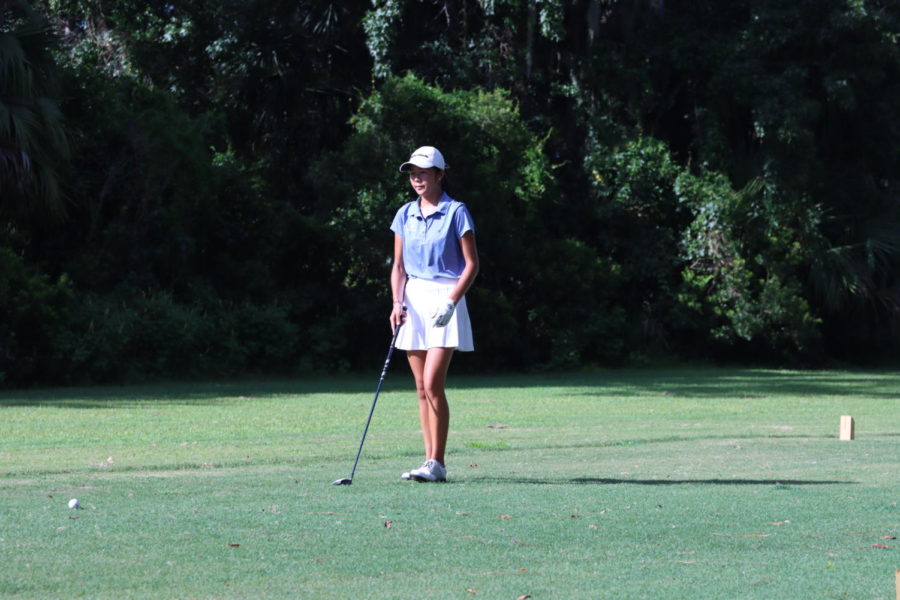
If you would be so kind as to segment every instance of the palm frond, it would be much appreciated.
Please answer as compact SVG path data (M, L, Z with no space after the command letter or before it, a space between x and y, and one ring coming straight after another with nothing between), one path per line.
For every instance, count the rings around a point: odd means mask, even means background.
M58 215L62 207L60 178L58 172L68 153L65 131L61 112L51 97L56 90L55 65L50 53L54 39L47 22L23 1L6 1L0 8L4 17L0 34L0 209L17 213L39 210Z
M900 211L891 206L868 219L862 220L849 230L853 240L829 248L818 256L814 262L812 272L813 285L827 309L837 312L861 305L877 306L896 313L900 304L897 295L897 287L900 282Z

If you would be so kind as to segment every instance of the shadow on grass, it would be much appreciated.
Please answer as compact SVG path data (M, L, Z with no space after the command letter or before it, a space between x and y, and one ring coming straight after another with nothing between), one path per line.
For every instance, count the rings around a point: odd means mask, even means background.
M539 478L494 476L492 477L481 477L467 478L457 481L461 483L485 483L496 484L501 483L516 484L559 485L623 485L659 486L682 485L762 486L771 486L777 489L795 486L842 485L857 485L859 482L840 480L807 480L785 479L725 479L721 478L705 479L632 479L610 478Z
M0 392L0 408L18 406L39 406L81 409L119 408L125 406L146 405L150 407L161 405L224 405L283 396L295 396L299 399L306 395L335 393L344 394L373 394L378 380L365 381L360 378L347 377L335 379L316 377L307 379L216 382L172 382L137 385L82 386L78 387L17 390ZM388 392L393 387L398 390L400 385L397 381L392 386L385 382L382 392Z
M548 388L541 394L549 398L565 396L707 398L754 400L784 395L803 396L829 396L900 399L900 376L894 371L787 371L743 368L728 369L711 367L683 369L621 369L593 372L451 376L447 386L451 394L464 395L467 390L520 389L533 393L535 389ZM114 408L123 404L158 403L178 404L229 403L288 395L300 397L315 394L372 394L379 378L374 369L371 375L316 376L299 379L246 380L226 382L175 382L120 386L94 386L0 391L0 406L56 406L70 408ZM384 383L384 392L413 390L412 380L404 361L396 361Z

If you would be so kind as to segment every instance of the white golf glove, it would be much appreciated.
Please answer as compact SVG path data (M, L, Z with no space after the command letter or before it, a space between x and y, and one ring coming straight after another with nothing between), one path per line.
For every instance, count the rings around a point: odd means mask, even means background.
M455 310L456 304L450 300L439 302L432 316L434 320L432 325L435 327L445 327L449 322Z

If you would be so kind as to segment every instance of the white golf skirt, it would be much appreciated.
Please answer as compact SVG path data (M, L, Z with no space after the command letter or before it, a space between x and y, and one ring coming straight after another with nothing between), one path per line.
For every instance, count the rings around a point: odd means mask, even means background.
M423 279L410 277L406 283L404 301L407 311L407 317L398 335L396 347L403 350L426 350L433 347L454 348L460 351L474 351L474 346L471 325L467 308L465 297L460 300L448 324L444 327L436 327L432 325L438 309L446 301L458 281L454 279Z

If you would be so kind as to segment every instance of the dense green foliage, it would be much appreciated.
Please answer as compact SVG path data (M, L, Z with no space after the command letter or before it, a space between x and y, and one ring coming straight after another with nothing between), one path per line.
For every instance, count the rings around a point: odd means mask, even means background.
M475 218L483 269L470 295L481 367L552 367L649 360L662 356L819 364L829 359L878 360L897 356L900 303L900 7L895 0L751 0L730 3L599 0L361 1L89 2L78 0L2 0L0 4L0 242L4 264L2 305L12 307L0 341L0 372L6 382L86 381L354 368L368 361L385 339L391 215L411 194L395 167L419 144L437 144L451 162L450 193L468 204Z

